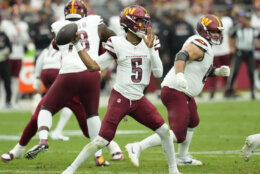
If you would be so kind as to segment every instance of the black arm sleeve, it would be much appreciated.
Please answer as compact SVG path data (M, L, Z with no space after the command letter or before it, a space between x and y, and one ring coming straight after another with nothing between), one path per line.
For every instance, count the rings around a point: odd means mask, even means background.
M209 76L207 77L215 77L216 76L214 72L215 72L216 67L212 66L211 65L209 72Z

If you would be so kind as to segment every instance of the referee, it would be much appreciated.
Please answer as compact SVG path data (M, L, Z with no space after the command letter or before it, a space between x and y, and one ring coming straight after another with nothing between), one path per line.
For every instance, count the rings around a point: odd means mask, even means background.
M238 23L231 33L231 43L233 43L234 44L230 46L236 49L235 50L234 70L230 77L228 81L227 88L225 96L228 97L233 97L234 95L233 85L238 73L240 67L242 62L244 61L246 63L250 80L251 99L255 99L254 86L254 77L255 61L253 57L254 44L256 39L259 38L259 31L256 29L251 27L251 14L242 10L238 13Z
M8 57L12 50L10 42L6 34L1 31L0 32L0 76L3 80L4 81L4 85L6 93L6 108L10 108L12 107L11 102L11 94L12 96L11 87L11 80L10 69L8 61ZM1 14L0 16L0 25L1 23Z

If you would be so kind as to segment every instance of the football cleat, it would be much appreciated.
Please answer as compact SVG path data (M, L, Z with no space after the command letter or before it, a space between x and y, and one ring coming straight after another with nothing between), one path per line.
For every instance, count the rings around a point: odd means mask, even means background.
M116 161L119 161L123 159L124 157L122 153L123 152L117 152L112 154L112 159Z
M14 159L14 155L11 153L9 152L1 155L1 160L5 162L8 162Z
M69 139L69 137L63 135L63 134L56 131L54 131L50 133L50 136L52 140L57 140L68 141Z
M104 159L104 158L102 155L100 156L95 157L96 166L106 166L110 165L110 163Z
M242 148L241 151L241 155L244 160L244 161L248 162L253 154L255 150L257 147L256 143L254 143L254 141L253 136L248 136L246 139L245 144Z
M74 170L75 171L70 165L69 168L68 166L66 170L61 173L63 174L74 174Z
M193 158L192 156L188 155L183 157L181 156L182 157L178 156L177 157L177 165L180 166L187 166L185 165L196 166L204 164L200 161Z
M125 147L129 157L134 166L139 167L139 157L141 152L141 148L139 144L140 143L130 143L125 146Z
M11 150L11 151L1 155L1 160L5 162L8 162L13 160L14 159L22 158L23 154L25 150L25 147L18 144Z
M34 159L39 153L47 151L49 147L48 146L47 144L39 144L41 145L36 145L25 153L24 157L27 159Z

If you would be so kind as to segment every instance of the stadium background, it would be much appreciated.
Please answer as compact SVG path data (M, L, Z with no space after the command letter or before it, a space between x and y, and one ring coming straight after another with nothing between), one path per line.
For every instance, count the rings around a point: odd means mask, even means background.
M223 97L225 87L222 83L218 87L218 94L213 100L209 100L208 87L206 84L205 91L201 97L195 98L198 102L198 111L200 115L201 122L194 135L190 150L192 155L203 162L204 166L186 167L180 167L181 172L187 174L260 174L259 162L260 160L259 152L246 164L239 155L239 152L244 143L246 136L259 132L259 91L257 91L256 100L251 102L248 91L249 87L249 82L247 74L246 66L243 64L239 72L238 79L235 85L236 90L242 91L239 98L227 99ZM0 8L3 19L15 23L15 16L17 16L28 25L30 38L30 42L24 45L26 49L26 53L23 57L23 68L20 74L20 93L16 107L11 109L6 109L4 105L4 96L3 83L0 79L1 88L0 93L0 154L8 152L17 142L22 131L31 116L31 112L34 92L31 86L33 79L33 66L40 51L49 44L51 38L47 30L51 23L56 20L63 17L63 11L66 1L60 0L0 0ZM260 4L260 0L139 0L87 0L88 6L89 14L98 14L102 16L106 24L119 34L122 34L118 22L118 15L123 7L133 4L137 4L144 5L151 14L155 30L157 25L162 26L164 21L173 22L177 11L184 11L186 20L194 27L198 18L203 14L210 13L217 9L224 9L226 12L235 22L237 14L241 9L246 10L250 10L253 16L259 18ZM121 147L126 159L117 163L112 161L109 168L100 168L94 167L94 161L90 159L78 170L78 173L86 173L95 174L99 173L114 174L160 174L167 173L166 160L160 147L153 148L142 154L140 161L141 168L133 168L123 147L130 142L138 141L146 137L153 132L136 123L133 119L129 118L129 122L121 122L115 139ZM72 117L65 129L64 134L70 136L70 141L66 142L50 140L51 149L47 153L34 160L29 161L25 159L15 160L9 163L0 163L0 173L8 174L19 173L61 173L73 160L88 140L84 139L81 133L74 117ZM113 82L113 67L102 73L103 78L102 85L102 93L100 107L100 116L103 118L106 108L108 96ZM167 120L167 115L165 107L161 103L157 95L158 83L152 77L151 82L147 90L147 96L157 107L162 116ZM42 36L40 39L35 36L35 28L41 25L39 15L47 15L43 25ZM159 36L167 33L171 29L165 28L165 30L156 31ZM28 145L27 149L31 148L38 141L35 137ZM109 154L104 150L105 159L111 160ZM53 127L57 122L59 117L54 117ZM161 39L162 45L165 40Z

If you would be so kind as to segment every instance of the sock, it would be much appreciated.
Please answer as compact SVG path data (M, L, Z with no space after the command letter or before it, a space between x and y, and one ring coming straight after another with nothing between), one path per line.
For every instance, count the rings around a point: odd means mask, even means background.
M101 125L101 122L99 116L94 116L92 117L87 119L87 124L88 128L89 136L91 140L91 141L95 139L98 135ZM100 150L96 152L95 154L96 158L97 156L101 156L102 154L102 150Z
M111 155L117 152L121 152L121 150L119 146L116 142L112 141L111 141L108 146L106 146L108 150Z
M61 133L63 130L65 126L69 120L72 114L72 111L68 108L66 107L62 109L60 116L60 118L55 129L55 131L58 131L56 132Z
M44 109L39 112L38 121L38 130L42 127L46 127L49 129L47 130L40 130L39 133L39 138L40 140L43 139L47 140L48 138L48 133L52 125L52 115L50 111Z
M97 136L94 140L87 144L79 154L70 166L73 170L74 171L76 171L76 169L92 155L97 151L107 145L109 142L103 138L99 136Z
M23 153L25 149L25 146L23 146L18 143L15 145L15 147L9 152L12 153L14 156L14 158L20 157L21 155L21 153Z
M178 156L180 157L184 157L189 154L188 149L189 151L189 148L192 138L194 132L194 128L188 128L186 138L184 142L178 144Z
M156 133L146 138L139 142L141 149L142 153L145 149L152 147L161 145L161 140L160 136Z
M160 137L161 138L161 142L162 146L167 158L168 163L169 171L170 174L173 173L177 173L178 171L177 164L175 156L175 152L173 140L171 137L169 128L168 128L167 124L163 124L162 126L155 131Z
M141 145L141 149L142 153L145 149L152 147L161 145L161 140L160 136L156 133L152 135L139 142L140 147ZM173 141L174 142L178 141L177 140L172 130L170 130L170 137Z

